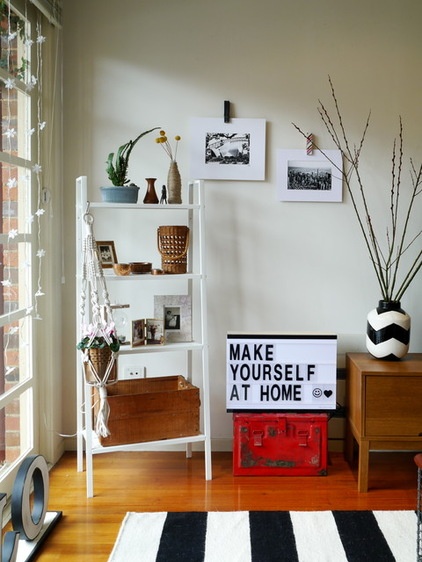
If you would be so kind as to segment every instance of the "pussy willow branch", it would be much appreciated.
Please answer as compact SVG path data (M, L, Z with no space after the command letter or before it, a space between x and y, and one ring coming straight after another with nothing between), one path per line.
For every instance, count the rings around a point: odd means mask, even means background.
M336 145L350 165L350 173L347 177L346 186L351 197L355 212L368 249L371 260L373 266L384 297L388 294L388 282L382 269L382 263L384 260L380 250L366 198L363 183L359 169L359 160L369 126L371 115L369 111L358 148L355 147L353 154L350 148L348 138L333 84L330 76L329 82L332 98L334 102L336 116L338 121L344 146L339 140ZM360 200L363 205L367 228L365 229L363 221L360 216L358 205L355 199L351 183L354 174L355 174L359 190ZM331 129L334 129L334 138L339 138L335 132L335 128L324 105L320 102L320 107L331 124Z
M408 245L406 241L406 235L413 207L418 190L418 186L420 185L421 179L422 165L416 177L412 180L413 184L413 188L406 214L399 243L397 247L397 256L394 263L392 280L391 285L393 291L396 284L401 258L405 252L413 243L419 235L421 231L413 239ZM416 259L409 273L412 272L414 266L417 265L418 259ZM389 262L389 265L393 266L393 262ZM399 293L401 293L401 288L399 288ZM393 244L396 242L393 239ZM398 206L398 200L397 202L397 208ZM393 250L392 246L391 250Z
M353 205L360 229L363 235L366 246L379 284L381 288L383 298L387 301L387 287L385 284L384 273L372 250L372 245L373 239L370 234L367 233L356 202L355 195L351 187L351 178L354 171L354 160L350 161L347 155L344 154L340 147L344 160L345 159L350 163L350 169L345 171L337 166L335 162L314 142L313 144L314 148L320 152L333 166L341 175L349 193ZM366 221L369 232L373 231L370 215L366 215ZM293 123L293 125L304 138L307 138L307 134L303 131L297 125Z
M397 277L398 271L398 264L401 257L422 233L422 228L407 245L406 248L404 245L408 226L411 216L413 206L416 198L421 192L419 188L422 183L422 163L417 172L414 168L412 161L411 163L412 168L416 173L414 177L412 175L413 189L409 204L403 229L403 233L400 245L398 249L398 258L395 265L395 277ZM418 254L397 293L396 300L400 300L406 290L414 278L421 268L422 264L422 249Z
M402 127L402 122L400 117L399 150L399 161L397 165L396 152L397 141L394 138L392 153L392 174L390 196L390 217L392 228L392 235L390 238L390 232L387 226L387 232L386 230L387 242L387 247L389 250L385 265L386 265L385 273L387 286L390 285L391 275L390 269L392 262L395 258L393 254L394 252L395 242L397 230L397 224L399 204L399 198L401 178L402 162L403 152L402 148L403 144ZM394 276L393 277L393 287L394 285Z
M411 247L421 234L422 230L417 233L409 242L407 239L407 234L414 204L417 196L422 192L422 165L417 169L411 159L411 179L413 186L402 228L399 223L399 214L403 160L403 125L400 117L398 142L394 140L392 155L392 174L390 192L390 211L391 233L388 226L386 232L386 250L382 248L374 228L359 167L361 154L369 125L371 115L369 112L358 146L352 149L347 135L339 105L331 78L329 77L332 98L334 103L337 124L335 124L324 104L319 100L318 111L327 131L331 137L335 145L342 155L345 166L341 169L333 162L323 150L314 143L314 147L326 158L341 175L351 199L359 227L362 233L381 291L383 300L396 301L400 300L422 266L422 249L416 256L397 291L399 268L403 254ZM294 127L306 138L307 134L293 123ZM356 183L358 191L352 185L353 179ZM363 213L359 210L361 205Z

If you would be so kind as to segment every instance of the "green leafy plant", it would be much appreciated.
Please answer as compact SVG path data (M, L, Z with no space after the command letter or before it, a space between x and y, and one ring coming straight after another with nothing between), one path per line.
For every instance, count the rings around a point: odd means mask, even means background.
M144 136L155 130L160 129L160 127L156 127L140 134L135 140L131 140L119 147L116 153L110 153L106 162L106 171L109 178L114 186L124 186L130 182L127 176L128 171L129 159L132 151L137 142Z
M85 326L84 325L82 338L78 343L76 347L80 350L93 349L91 348L101 349L108 347L114 352L118 352L120 347L120 343L117 337L114 322L106 326L102 326L100 329L92 324Z
M399 302L422 266L421 229L409 235L409 229L417 197L422 193L422 163L418 168L410 158L410 186L402 186L403 150L403 125L400 117L398 139L393 139L391 183L388 187L389 206L390 210L388 223L385 229L385 235L381 237L374 226L362 175L360 169L360 158L370 120L370 112L367 118L359 143L355 145L349 140L331 78L329 80L334 105L334 119L330 114L325 105L319 100L318 112L335 145L342 155L344 168L340 169L314 142L315 148L320 151L340 174L347 189L355 212L384 301ZM407 269L402 273L402 257L410 250L414 252ZM306 138L307 134L293 123L294 127ZM420 225L420 216L416 218Z

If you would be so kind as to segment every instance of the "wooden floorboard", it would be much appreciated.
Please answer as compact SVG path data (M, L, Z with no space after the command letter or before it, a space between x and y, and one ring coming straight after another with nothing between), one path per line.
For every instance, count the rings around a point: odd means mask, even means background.
M371 453L369 477L370 490L366 493L357 493L357 467L350 467L339 453L331 453L327 476L305 477L233 477L232 472L232 459L230 453L213 453L213 480L204 481L204 459L202 453L194 453L192 459L186 459L183 452L134 452L96 455L94 459L94 477L95 498L86 498L85 473L76 472L76 454L67 452L50 473L50 489L49 510L63 510L63 517L42 548L39 558L42 562L75 560L95 562L107 561L124 515L129 511L190 511L281 510L391 510L414 509L416 502L416 467L413 461L414 453Z

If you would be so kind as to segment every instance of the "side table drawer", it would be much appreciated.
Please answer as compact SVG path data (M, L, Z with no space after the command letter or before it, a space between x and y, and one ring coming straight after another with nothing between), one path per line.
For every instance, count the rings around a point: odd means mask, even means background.
M365 376L366 386L365 391L366 425L364 433L367 436L386 436L390 437L403 436L417 436L422 433L422 378L417 376L369 376Z

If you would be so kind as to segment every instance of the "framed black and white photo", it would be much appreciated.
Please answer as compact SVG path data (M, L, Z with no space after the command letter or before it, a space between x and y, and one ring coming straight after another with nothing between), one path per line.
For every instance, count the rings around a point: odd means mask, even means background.
M96 243L101 264L103 268L112 268L114 263L117 263L117 258L114 241L97 241Z
M265 171L266 121L262 119L233 119L226 124L222 118L191 118L191 133L190 160L191 164L190 177L198 179L237 180L265 180Z
M154 296L154 315L158 318L162 318L164 325L164 338L166 343L188 342L192 341L192 316L191 297L188 295L171 295L167 296L161 295Z
M315 149L309 156L305 150L277 150L277 178L278 200L283 201L324 202L342 202L342 172L343 166L341 152L337 150L327 150L323 153Z
M144 319L132 320L132 347L136 347L138 346L145 345L145 323Z
M146 344L149 345L160 345L164 343L164 337L163 320L159 318L152 319L146 319L145 322Z

